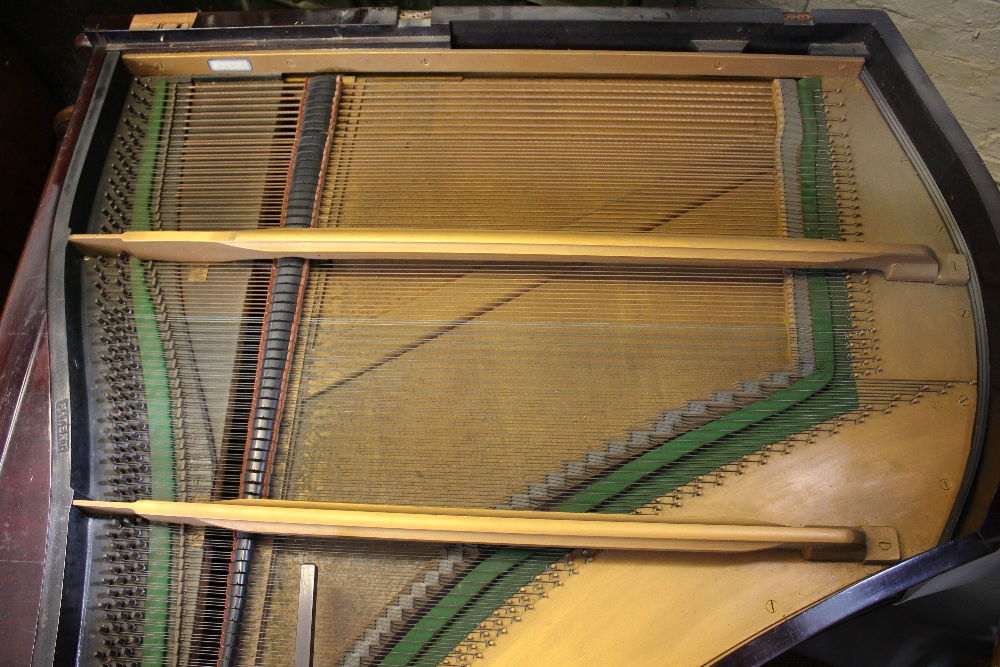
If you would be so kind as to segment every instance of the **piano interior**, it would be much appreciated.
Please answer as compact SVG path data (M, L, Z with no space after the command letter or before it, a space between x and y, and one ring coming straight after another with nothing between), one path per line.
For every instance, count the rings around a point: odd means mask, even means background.
M204 54L115 56L100 69L107 97L95 116L87 189L70 231L107 236L176 233L191 239L186 262L66 248L67 353L76 418L73 468L79 497L105 501L303 501L479 511L636 515L664 521L894 528L903 560L947 540L957 520L981 439L984 359L981 305L965 242L921 158L858 58L795 56L780 65L740 55L712 56L695 72L668 53L630 73L614 64L628 54L591 52L584 74L547 53L499 57L488 72L474 59L437 67L439 51L405 50L339 64L337 52L275 57L245 73L207 71ZM722 553L588 549L279 535L117 516L84 516L73 510L84 567L78 578L79 623L70 642L81 665L696 665L711 664L798 613L887 567L876 559L807 559L796 549ZM501 254L447 258L342 252L324 258L293 250L274 258L203 261L195 233L297 230L422 238L474 232L505 247ZM708 239L829 242L839 255L825 264L573 259L573 247L592 238L666 244ZM857 249L923 245L939 263L940 280L906 280L904 268L837 262ZM517 243L544 235L569 247L569 258L518 254ZM208 65L238 71L242 60L224 52Z

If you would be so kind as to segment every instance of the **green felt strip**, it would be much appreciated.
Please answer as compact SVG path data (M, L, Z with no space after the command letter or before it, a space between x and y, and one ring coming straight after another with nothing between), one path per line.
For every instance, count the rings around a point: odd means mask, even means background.
M133 257L129 260L132 301L147 413L151 497L155 499L175 500L174 455L174 440L171 416L171 399L166 360L152 298L149 292L145 264ZM142 666L162 665L165 656L170 584L172 528L152 524L149 528L149 546L147 558L147 588L142 655ZM159 81L155 86L146 135L139 161L130 229L138 231L151 230L151 195L167 89L166 81Z
M437 665L474 628L491 614L518 590L529 583L552 563L560 559L565 552L558 550L536 550L504 548L478 564L402 637L380 664L384 666L421 665Z
M800 151L800 184L806 238L840 239L840 233L834 189L833 175L825 113L822 103L822 79L814 77L798 80L797 86L799 109L802 120L803 139Z

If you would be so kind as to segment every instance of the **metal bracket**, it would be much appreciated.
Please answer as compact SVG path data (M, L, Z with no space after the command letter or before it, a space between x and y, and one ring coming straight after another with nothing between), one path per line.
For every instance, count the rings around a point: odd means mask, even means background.
M731 40L720 39L716 40L691 40L691 44L696 51L702 52L739 53L743 52L749 43L749 40Z
M898 534L896 528L883 526L859 526L858 528L864 535L865 539L863 544L859 544L852 549L838 548L831 548L826 546L810 547L802 549L803 557L808 560L821 561L861 561L867 564L892 564L901 560L901 552Z

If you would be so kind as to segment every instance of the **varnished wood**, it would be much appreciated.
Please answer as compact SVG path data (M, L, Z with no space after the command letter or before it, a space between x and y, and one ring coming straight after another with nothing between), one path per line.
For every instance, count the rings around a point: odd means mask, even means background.
M815 526L795 527L747 522L727 523L673 522L649 515L604 515L526 511L462 510L443 508L280 501L274 502L249 500L225 503L193 503L143 500L124 502L76 500L73 505L89 513L140 516L152 521L223 528L254 533L309 536L555 547L653 551L738 552L772 549L801 549L811 558L838 560L856 558L899 558L893 529L880 528L875 539L887 541L887 545L870 544L864 528L841 526Z
M416 260L449 261L495 261L664 265L690 267L873 270L882 272L888 280L963 284L969 280L963 257L950 254L940 261L930 248L915 244L870 244L817 239L647 234L604 234L540 232L416 231L329 228L301 229L278 228L242 231L178 232L169 231L71 235L70 240L85 255L112 255L124 252L145 260L203 263L274 258Z

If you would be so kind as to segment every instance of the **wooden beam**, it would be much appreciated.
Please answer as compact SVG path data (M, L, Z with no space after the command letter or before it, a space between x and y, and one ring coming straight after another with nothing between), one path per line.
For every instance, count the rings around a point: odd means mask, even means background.
M261 230L184 232L172 231L132 231L119 234L72 234L69 239L84 255L111 255L125 252L141 259L196 263L209 263L287 257L344 260L484 261L655 265L720 268L873 270L882 272L887 279L956 285L968 283L969 271L963 255L948 255L940 260L928 246L912 244L874 244L803 238L535 232L423 231L331 228L307 229L270 228Z
M473 510L446 508L247 500L234 502L194 503L141 500L128 503L78 500L73 505L91 514L138 515L150 520L256 533L336 538L352 538L551 547L660 551L739 552L778 549L800 549L809 557L826 560L866 560L870 562L890 562L900 556L894 529L888 528L806 526L794 527L757 523L669 522L657 516L580 514L575 513Z

